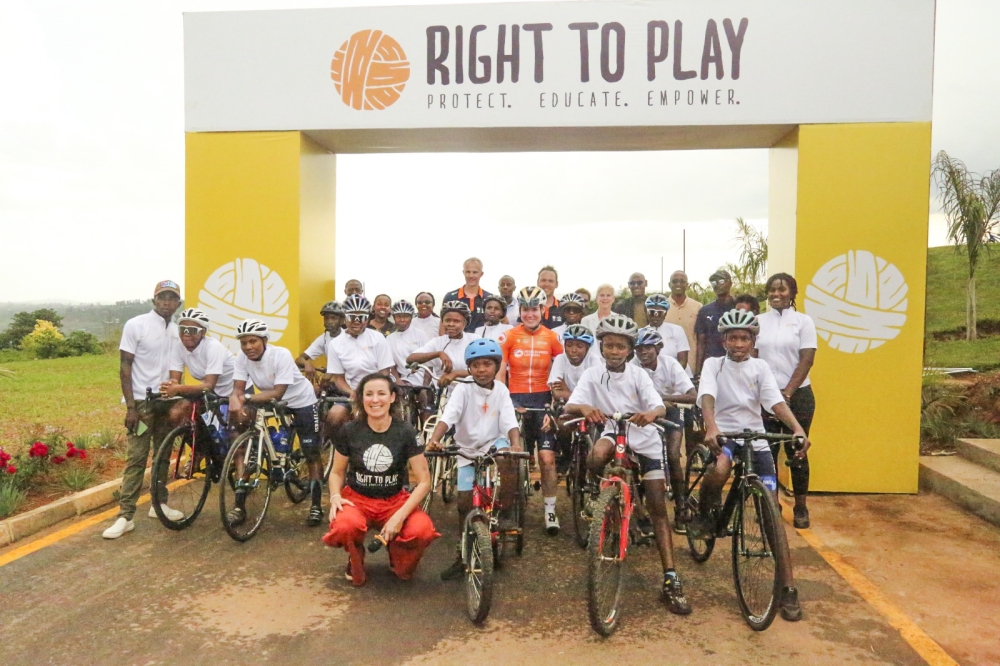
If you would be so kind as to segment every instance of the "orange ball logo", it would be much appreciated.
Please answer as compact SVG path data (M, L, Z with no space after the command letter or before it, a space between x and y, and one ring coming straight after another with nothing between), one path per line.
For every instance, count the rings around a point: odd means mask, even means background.
M363 30L353 34L335 54L331 64L331 77L344 103L357 110L381 110L393 104L400 96L409 77L409 63L403 50L396 40L379 30Z

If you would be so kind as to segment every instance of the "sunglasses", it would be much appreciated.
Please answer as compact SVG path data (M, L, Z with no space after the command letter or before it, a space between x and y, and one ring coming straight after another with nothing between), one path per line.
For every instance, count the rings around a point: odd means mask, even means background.
M714 280L711 280L710 283L714 286L719 286L724 284L728 281L725 279L718 279Z
M187 335L198 335L203 329L198 326L180 326L179 329L180 334Z
M366 321L370 316L366 314L347 314L346 317L349 322Z
M627 286L643 286L645 283L645 281L629 281Z
M433 305L433 302L428 300L417 300L419 301L415 301L416 305Z

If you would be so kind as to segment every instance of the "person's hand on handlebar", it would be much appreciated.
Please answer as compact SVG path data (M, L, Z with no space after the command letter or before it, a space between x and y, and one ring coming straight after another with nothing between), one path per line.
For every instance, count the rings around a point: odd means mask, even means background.
M453 364L452 359L443 351L439 353L438 359L440 359L442 366L442 372L446 374L451 373L453 369Z
M629 422L641 427L642 426L646 426L652 424L660 415L658 409L645 412L640 412L633 414L633 416L629 418Z
M796 451L793 457L797 460L802 460L806 457L806 453L811 446L811 442L802 429L800 428L799 430L793 433L796 437L802 437L801 443L796 441Z
M597 425L602 425L609 419L600 409L587 405L581 405L579 409L579 414L590 423Z
M436 439L431 439L426 446L426 451L438 451L442 450L441 444L440 440Z
M718 429L713 427L706 430L704 438L704 442L714 456L722 455L722 446L719 440L720 432Z

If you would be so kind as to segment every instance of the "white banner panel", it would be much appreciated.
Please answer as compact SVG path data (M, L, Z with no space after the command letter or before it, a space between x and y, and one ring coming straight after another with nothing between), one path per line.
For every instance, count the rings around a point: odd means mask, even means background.
M934 0L675 0L660 2L565 2L204 13L184 14L186 131L310 130L335 129L731 125L931 121Z

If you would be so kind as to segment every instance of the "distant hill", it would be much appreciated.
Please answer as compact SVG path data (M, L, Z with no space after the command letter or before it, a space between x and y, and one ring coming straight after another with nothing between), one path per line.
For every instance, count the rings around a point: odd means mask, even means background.
M45 302L33 303L0 303L0 330L6 329L15 313L43 308L52 308L63 317L62 330L66 333L76 330L83 330L91 333L102 339L117 336L122 324L128 319L151 309L150 299L138 299L134 300L120 301L113 304L78 304Z

